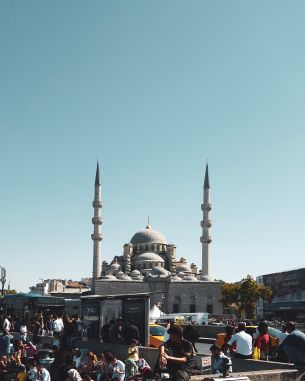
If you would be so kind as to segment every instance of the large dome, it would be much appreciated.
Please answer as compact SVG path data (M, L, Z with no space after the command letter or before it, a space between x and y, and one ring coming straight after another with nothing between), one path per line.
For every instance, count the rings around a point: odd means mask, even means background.
M139 244L153 243L160 244L167 244L167 242L163 235L159 232L154 230L148 225L145 229L135 233L130 242L134 245Z

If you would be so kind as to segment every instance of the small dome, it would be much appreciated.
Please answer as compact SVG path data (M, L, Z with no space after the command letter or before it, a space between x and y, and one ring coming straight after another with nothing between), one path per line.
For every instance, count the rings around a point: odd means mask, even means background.
M176 275L181 278L183 278L187 275L186 274L185 275L183 271L179 271L179 273L178 271Z
M146 252L141 254L136 257L135 262L151 262L164 263L164 261L162 257L155 253L151 252Z
M186 275L183 279L183 281L194 282L198 282L198 279L194 276L190 274L188 275Z
M101 277L100 279L103 280L116 280L118 279L114 276L110 274L108 274L106 275Z
M185 264L181 264L179 263L176 268L176 271L179 272L191 273L192 271L190 267Z
M182 280L178 275L174 275L171 279L172 282L180 282Z
M132 276L136 276L141 275L140 271L136 270L134 270L129 274Z
M118 278L119 279L125 275L124 272L120 271L116 274L117 279Z
M120 276L120 280L126 280L124 281L129 280L130 280L131 282L132 278L126 274L124 274L121 278Z
M165 276L169 276L170 274L171 273L162 267L160 266L156 266L154 267L153 268L151 273L152 275Z
M146 229L139 231L133 235L133 236L130 241L133 245L138 244L152 243L163 244L167 244L166 240L163 235L159 232L152 229L151 229L150 225L147 225Z

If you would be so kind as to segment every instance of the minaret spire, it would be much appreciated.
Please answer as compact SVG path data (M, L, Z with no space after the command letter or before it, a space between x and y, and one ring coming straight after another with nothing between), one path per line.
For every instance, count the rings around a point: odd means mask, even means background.
M93 202L94 213L94 217L92 218L92 222L94 226L94 230L91 236L93 243L93 272L92 289L93 293L95 289L95 281L100 277L101 273L101 253L100 255L101 247L101 241L103 237L101 233L101 226L103 222L102 220L101 211L102 207L101 186L100 179L99 162L97 161L96 173L95 180L95 194Z
M207 280L209 279L209 246L212 240L210 234L211 222L209 214L213 206L210 203L210 185L209 181L208 162L206 165L204 182L203 191L203 204L201 205L201 209L203 213L203 220L201 221L202 233L200 240L202 244L202 277Z

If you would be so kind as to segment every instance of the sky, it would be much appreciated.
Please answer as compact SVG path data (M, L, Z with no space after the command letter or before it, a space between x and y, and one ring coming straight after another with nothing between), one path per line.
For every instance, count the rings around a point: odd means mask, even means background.
M123 246L139 230L145 228L148 214L153 228L163 233L169 243L176 243L178 256L201 265L200 223L205 163L208 158L211 185L212 219L210 258L212 277L230 282L237 281L249 274L255 276L304 266L305 164L305 5L305 1L191 0L96 0L86 1L72 0L32 1L2 0L0 6L0 264L6 268L11 287L23 292L43 278L77 279L91 275L93 246L91 242L95 169L97 157L100 163L103 201L103 222L102 260L111 260L113 256L122 254Z

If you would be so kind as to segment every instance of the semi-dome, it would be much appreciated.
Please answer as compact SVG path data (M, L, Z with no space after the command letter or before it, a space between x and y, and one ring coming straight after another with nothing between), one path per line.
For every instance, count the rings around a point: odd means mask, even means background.
M157 266L153 267L153 268L151 272L152 275L165 276L169 276L170 274L171 273L162 267L160 266Z
M164 263L164 261L162 257L155 253L151 252L146 252L139 255L135 258L135 262L151 262Z
M167 244L167 242L164 236L159 232L155 230L151 229L150 225L147 225L146 229L139 231L133 235L133 236L130 241L133 245L140 244L152 243L161 244Z

